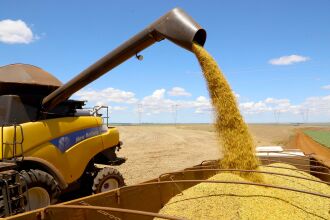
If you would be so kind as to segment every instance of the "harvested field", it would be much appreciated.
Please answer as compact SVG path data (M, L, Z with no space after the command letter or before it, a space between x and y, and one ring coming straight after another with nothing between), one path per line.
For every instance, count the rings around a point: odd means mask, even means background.
M290 139L294 137L294 136L298 130L305 128L305 126L299 126L287 124L249 124L249 129L251 133L254 137L254 139L257 145L286 145ZM188 124L185 125L176 126L181 129L195 130L199 130L213 132L216 130L212 124ZM320 126L316 126L312 128L325 129L328 127Z
M124 143L123 149L118 154L129 158L128 161L124 164L118 167L126 179L127 184L138 183L154 178L165 172L176 171L199 163L204 160L213 159L217 159L219 155L216 138L214 132L203 131L199 130L182 129L172 126L123 126L119 128L121 139Z
M167 172L175 171L198 164L204 160L214 159L218 159L219 153L216 137L213 126L205 124L189 124L187 125L162 125L128 126L118 126L121 135L121 139L124 143L122 150L119 152L119 156L128 157L128 161L124 164L118 167L126 179L127 184L139 183L156 177L161 174ZM304 126L282 125L260 124L251 124L249 128L257 145L273 145L287 143L291 137L295 134L296 129L300 129Z

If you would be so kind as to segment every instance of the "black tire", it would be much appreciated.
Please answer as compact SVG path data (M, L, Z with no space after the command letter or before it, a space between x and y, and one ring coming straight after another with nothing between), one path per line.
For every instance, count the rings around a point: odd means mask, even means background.
M113 168L107 167L105 167L98 172L94 179L92 189L94 194L102 192L102 188L104 184L107 180L111 179L117 182L119 188L120 187L125 186L124 178L123 177L119 171ZM109 190L113 189L114 188L110 187ZM104 190L103 191L104 193Z
M25 181L26 185L26 187L24 187L24 192L34 187L40 187L46 190L49 196L50 202L50 204L56 204L58 200L61 193L60 187L54 177L49 174L46 172L40 170L34 169L30 169L32 170L25 170L21 171L21 173Z
M0 218L2 218L6 217L5 212L5 208L3 202L2 198L3 199L1 196L0 201Z

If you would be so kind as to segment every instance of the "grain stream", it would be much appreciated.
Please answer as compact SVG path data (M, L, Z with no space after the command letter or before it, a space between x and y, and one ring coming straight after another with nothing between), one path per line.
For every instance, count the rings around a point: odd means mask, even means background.
M222 146L223 150L223 158L221 159L220 166L226 169L240 169L253 170L258 168L259 161L255 154L255 145L252 137L240 113L235 96L230 87L225 77L218 66L217 63L209 53L202 47L197 44L193 44L193 50L199 62L202 69L214 110L215 118L215 124L216 132L220 142L218 147ZM239 175L249 180L256 182L262 182L262 176L258 174L241 173Z

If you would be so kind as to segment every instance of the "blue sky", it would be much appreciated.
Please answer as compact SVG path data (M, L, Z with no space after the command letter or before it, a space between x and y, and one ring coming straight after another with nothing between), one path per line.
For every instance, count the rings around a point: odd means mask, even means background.
M248 122L326 122L330 120L330 1L325 0L311 1L254 1L250 0L240 1L123 1L10 1L2 0L0 4L0 66L12 63L29 63L40 67L53 74L64 83L95 61L125 41L172 8L177 7L182 8L207 30L207 37L205 48L215 57L237 96L242 113ZM77 93L73 98L90 100L87 105L105 104L111 106L111 122L139 122L139 114L141 122L173 122L177 113L177 122L212 122L212 114L205 83L196 59L193 54L167 41L163 41L148 48L141 53L145 57L142 62L132 58Z

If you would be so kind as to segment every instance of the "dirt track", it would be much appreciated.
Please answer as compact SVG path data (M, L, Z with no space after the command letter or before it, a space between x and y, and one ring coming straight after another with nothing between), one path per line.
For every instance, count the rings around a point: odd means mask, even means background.
M304 132L299 131L296 136L291 142L288 147L301 149L306 154L314 154L314 156L318 159L323 161L326 165L330 167L330 150L318 143L313 140L308 136L303 133Z

